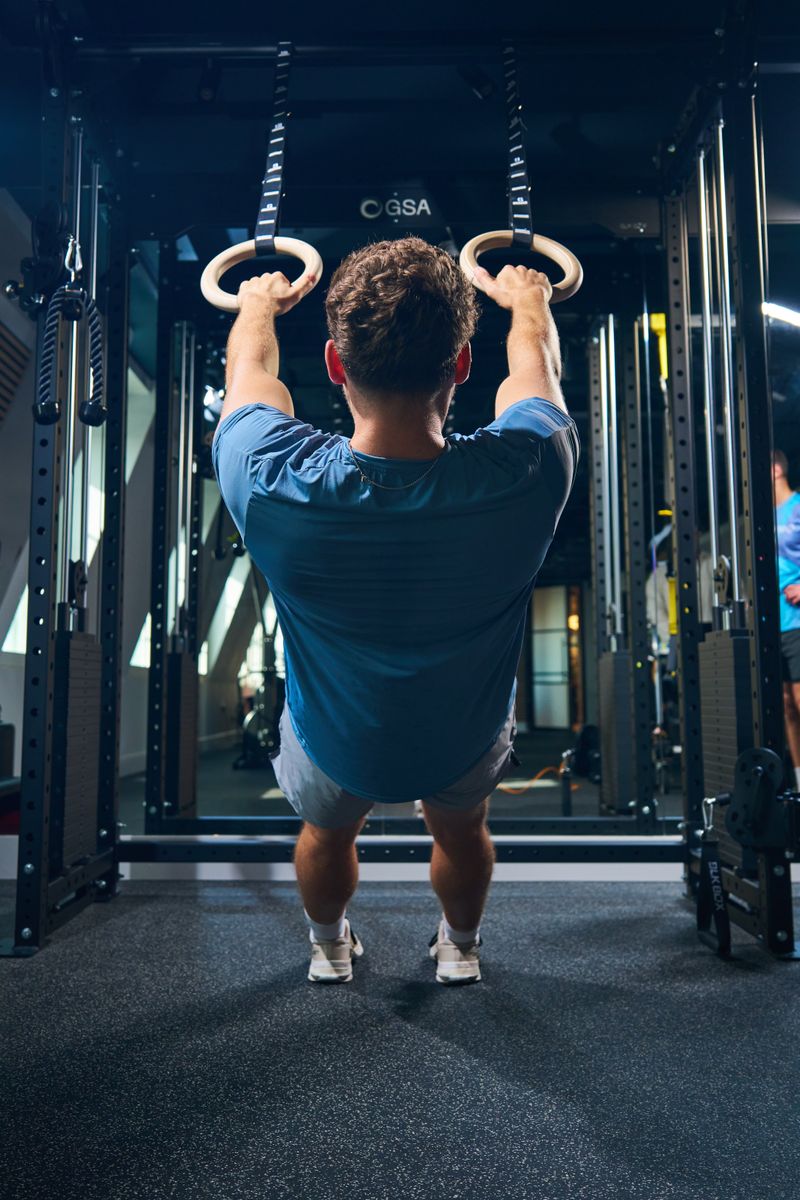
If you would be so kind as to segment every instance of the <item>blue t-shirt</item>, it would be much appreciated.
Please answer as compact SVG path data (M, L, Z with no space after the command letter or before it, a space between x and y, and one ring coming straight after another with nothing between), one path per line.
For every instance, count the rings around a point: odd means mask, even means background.
M776 507L777 560L780 614L780 625L782 632L800 628L800 605L793 605L786 598L784 590L788 585L800 583L800 493L794 493L784 503Z
M342 788L373 801L404 802L450 786L485 754L504 725L512 700L528 604L535 580L574 481L579 445L574 423L558 406L540 398L516 402L492 423L469 436L450 434L442 455L427 475L432 460L398 460L356 453L364 474L384 487L363 483L344 436L325 433L271 406L256 403L236 410L222 422L213 445L213 460L222 496L251 556L271 588L284 639L288 707L298 741L315 764Z

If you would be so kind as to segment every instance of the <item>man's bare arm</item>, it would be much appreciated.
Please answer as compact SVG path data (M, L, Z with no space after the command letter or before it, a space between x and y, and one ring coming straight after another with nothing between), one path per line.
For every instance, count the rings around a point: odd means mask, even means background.
M505 266L495 279L482 268L478 267L477 280L483 290L500 306L511 312L511 325L506 345L510 373L498 389L494 417L499 417L509 406L521 400L536 397L549 400L567 412L560 383L561 361L559 340L549 303L553 288L544 274L526 268Z
M290 416L294 415L292 397L285 385L277 377L279 366L279 350L275 324L276 317L288 311L312 288L315 280L311 276L300 290L296 289L282 273L272 273L243 282L239 290L240 310L229 336L226 355L226 393L219 425L235 410L251 403L263 403L279 408Z

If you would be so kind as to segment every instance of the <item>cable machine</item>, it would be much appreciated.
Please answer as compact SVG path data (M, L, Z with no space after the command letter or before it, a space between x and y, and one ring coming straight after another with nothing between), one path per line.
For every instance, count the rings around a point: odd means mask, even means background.
M589 345L591 480L592 575L598 656L598 709L601 744L600 812L633 816L642 829L651 828L657 818L654 792L650 671L646 602L647 547L643 471L644 450L641 415L641 361L642 321L638 318L618 318L610 314L598 328Z
M114 894L118 877L115 855L118 791L122 557L124 514L125 387L127 366L127 240L119 214L111 211L101 185L101 163L86 150L83 122L69 115L61 88L51 88L43 98L42 131L44 193L32 234L33 255L21 263L21 279L5 287L37 324L37 367L28 576L28 633L26 650L20 833L14 937L0 946L2 954L33 954L53 931L95 899ZM104 517L96 604L88 603L92 455L98 448L92 432L105 422ZM101 207L105 212L108 235L101 249ZM107 413L104 400L106 386L111 399Z
M754 65L746 53L747 29L731 30L724 97L690 114L671 174L673 189L665 208L670 317L673 536L678 586L687 894L696 902L699 936L724 957L731 952L731 921L749 932L777 956L795 956L790 864L798 849L798 796L781 792L783 736L777 579L771 471L771 411L763 311L766 278L764 185ZM711 629L701 641L691 359L688 221L692 202L696 210L699 269L704 445L714 583ZM728 553L722 553L721 510L728 518ZM724 454L717 453L717 419L722 413Z

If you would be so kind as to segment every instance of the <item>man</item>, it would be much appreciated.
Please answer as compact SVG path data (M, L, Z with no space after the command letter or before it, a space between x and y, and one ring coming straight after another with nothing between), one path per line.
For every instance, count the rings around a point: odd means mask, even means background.
M772 456L772 467L776 525L779 597L785 726L788 745L795 771L796 787L800 790L800 495L791 488L788 482L788 463L785 453L775 449Z
M508 771L514 735L515 678L530 593L573 482L579 447L561 392L559 342L549 307L551 287L544 275L522 268L505 267L495 279L481 268L478 282L497 304L512 313L507 345L509 373L497 392L494 422L469 437L441 433L455 389L469 377L477 308L473 286L447 254L416 237L369 245L345 258L334 275L325 301L329 333L324 357L330 380L343 389L356 426L352 440L321 432L295 418L291 394L277 378L276 320L304 294L278 273L247 281L240 287L241 309L228 343L226 400L212 453L222 494L251 554L270 584L283 633L287 668L287 702L281 722L281 749L272 761L279 784L303 822L294 862L311 936L311 981L348 981L362 948L345 915L358 878L355 839L373 803L420 800L432 839L431 881L444 914L429 950L442 984L478 981L481 920L495 857L486 824L488 797Z

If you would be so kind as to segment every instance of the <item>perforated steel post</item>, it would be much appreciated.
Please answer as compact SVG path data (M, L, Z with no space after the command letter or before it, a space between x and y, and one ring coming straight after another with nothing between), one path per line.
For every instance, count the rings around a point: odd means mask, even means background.
M614 645L613 605L614 601L614 586L612 566L612 540L611 523L612 517L609 458L608 387L608 358L607 331L605 326L599 330L600 419L601 489L600 519L604 533L602 541L602 569L605 606L604 610L605 640L609 649Z
M596 657L600 656L607 648L607 618L608 600L606 564L607 560L607 541L604 506L605 468L605 455L603 431L604 422L603 405L604 391L602 381L604 365L601 360L600 331L590 339L588 350L589 384L590 478L591 552L592 583L595 621Z
M646 595L648 557L647 550L641 409L641 367L639 349L639 322L629 317L620 321L620 341L622 376L621 410L622 426L622 484L624 527L624 574L627 592L627 648L630 660L631 716L631 748L634 758L634 790L635 812L641 829L653 831L656 820L653 757L653 733Z
M699 661L698 648L701 637L697 569L697 515L695 450L692 418L689 277L685 196L681 194L667 198L664 206L664 222L667 274L669 355L668 432L671 444L669 486L673 531L673 557L677 581L677 603L679 636L677 644L679 704L682 748L681 767L688 866L690 852L697 846L696 831L702 827L703 767Z
M165 794L165 737L167 714L167 653L171 600L168 586L171 533L170 522L170 462L172 447L174 369L174 324L169 302L173 294L176 258L174 241L165 240L160 243L159 260L158 332L156 382L156 407L154 429L153 505L151 563L151 601L150 605L151 649L148 689L148 728L145 809L145 833L158 831L162 820Z
M98 624L102 656L102 686L97 849L108 849L116 844L119 807L119 773L121 710L121 686L124 654L123 631L125 499L126 490L125 467L127 419L128 319L129 263L128 236L123 214L113 209L110 215L108 272L104 301L108 414L105 426L105 451L104 474L105 506L103 535L101 545L101 582ZM117 888L116 871L111 871L106 880L108 896Z
M715 130L715 175L716 179L715 246L718 258L721 370L725 459L730 531L732 589L733 602L732 624L740 627L744 617L740 560L740 537L738 524L737 447L733 369L731 290L728 238L727 184L724 149L724 121L718 121Z
M612 563L613 626L614 648L621 642L624 630L622 592L620 491L619 487L620 471L618 428L617 365L615 327L615 316L609 315L607 325L608 403L609 452L608 471L610 482L610 506L609 517L611 533Z
M715 571L719 560L719 526L717 508L717 478L716 423L712 334L712 298L711 253L708 192L709 187L705 167L705 150L700 148L697 158L698 221L698 237L700 261L704 405L711 561ZM715 628L721 628L722 621L718 597L715 590L712 600L713 624Z
M32 955L43 944L48 930L49 834L52 787L51 760L55 663L56 607L59 599L58 578L58 532L61 485L58 463L63 454L63 420L49 426L34 425L27 584L28 598L22 737L20 825L14 934L9 943L0 943L4 954ZM42 116L42 202L62 204L69 198L68 177L71 150L63 98L44 94ZM38 394L45 315L43 309L37 318L36 387ZM66 331L62 321L58 332L57 362L64 364L68 352ZM62 371L55 372L55 394L62 406L66 398L66 380Z

